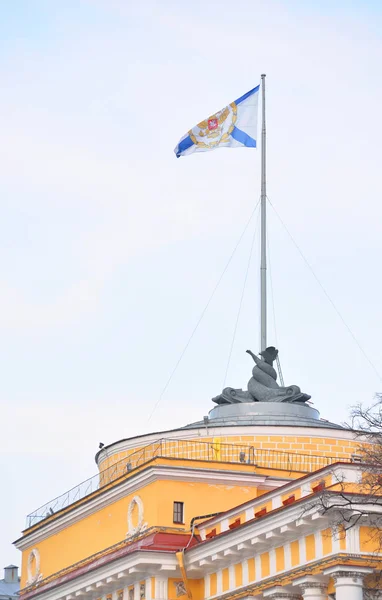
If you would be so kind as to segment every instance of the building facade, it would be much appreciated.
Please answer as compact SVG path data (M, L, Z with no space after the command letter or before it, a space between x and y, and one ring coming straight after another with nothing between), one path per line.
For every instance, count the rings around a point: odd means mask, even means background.
M4 578L0 580L0 600L17 600L18 594L20 587L20 580L18 572L18 567L12 564L11 564L4 568Z
M363 486L365 466L362 462L362 443L352 432L319 418L318 412L307 405L253 402L218 406L203 421L175 430L121 440L101 449L96 458L98 474L30 514L23 535L15 544L22 552L21 599L29 600L201 600L257 598L275 600L326 600L335 596L336 600L362 600L365 591L378 596L380 561L372 512L380 509L378 504L348 529L339 522L337 510L323 510L322 497L334 505L345 493L361 500L367 493Z

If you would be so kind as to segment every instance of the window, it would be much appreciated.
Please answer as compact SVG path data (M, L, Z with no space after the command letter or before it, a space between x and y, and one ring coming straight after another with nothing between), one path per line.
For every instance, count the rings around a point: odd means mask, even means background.
M173 509L173 522L175 523L179 523L183 524L184 522L184 503L182 502L174 502Z

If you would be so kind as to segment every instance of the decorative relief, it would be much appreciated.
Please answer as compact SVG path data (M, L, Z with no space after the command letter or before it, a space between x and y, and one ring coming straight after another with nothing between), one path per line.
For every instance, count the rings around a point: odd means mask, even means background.
M31 585L36 583L42 579L42 575L40 571L40 554L37 548L35 548L28 554L27 569L27 585Z
M317 590L319 592L324 595L327 595L327 591L328 587L327 584L315 581L310 581L312 582L306 582L299 584L300 589L304 592L311 589Z
M334 580L335 584L336 584L338 579L345 578L351 578L355 584L356 583L357 583L360 578L361 582L362 582L365 576L365 573L363 573L355 571L340 571L336 573L332 573L331 576Z
M146 590L145 583L141 583L140 586L140 598L141 600L145 599L146 594Z
M130 588L128 592L128 600L134 600L134 588Z
M139 496L134 496L129 504L128 511L128 518L127 516L128 524L128 530L127 535L128 537L137 535L143 531L147 528L147 523L144 522L144 506L142 500ZM136 525L134 527L133 520L133 512L136 507L138 511L138 520Z
M176 596L177 598L182 596L186 594L186 592L185 585L183 581L175 581L174 584L176 591Z

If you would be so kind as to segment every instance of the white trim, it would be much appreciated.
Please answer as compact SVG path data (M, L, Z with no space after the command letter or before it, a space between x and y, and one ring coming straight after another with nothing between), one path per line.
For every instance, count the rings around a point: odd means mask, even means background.
M360 527L357 525L350 529L349 534L350 532L349 546L348 550L350 551L348 552L359 554L360 552Z
M227 518L223 518L220 523L221 527L221 532L228 531L229 527L229 519Z
M210 575L208 572L204 577L204 582L205 598L209 598L210 596Z
M285 545L284 543L284 562L285 570L287 571L291 569L292 568L291 559L291 547L290 543L286 543Z
M219 595L221 594L223 590L222 579L222 569L220 569L216 572L217 580L217 594Z
M242 562L242 582L243 586L244 586L248 585L249 581L249 576L248 559L247 559Z
M247 521L251 520L254 516L253 507L250 507L246 509L245 514L245 520Z
M277 549L273 548L269 550L269 562L270 576L272 576L276 574L276 550Z
M230 565L228 568L229 572L229 590L230 590L234 589L236 585L235 578L235 570L234 565Z
M303 564L307 562L306 551L306 546L305 533L303 532L301 537L299 539L299 550L300 564Z
M262 577L261 558L259 553L255 557L255 581L256 581L262 578Z
M334 525L332 528L332 553L336 554L340 552L340 543L338 526Z
M323 556L323 546L322 539L321 530L314 532L315 548L315 553L316 559L321 559Z

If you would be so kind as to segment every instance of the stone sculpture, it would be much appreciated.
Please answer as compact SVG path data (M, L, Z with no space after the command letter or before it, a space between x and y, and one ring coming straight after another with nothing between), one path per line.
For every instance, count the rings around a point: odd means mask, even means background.
M252 376L248 383L248 390L236 389L228 387L223 389L222 393L212 399L218 405L245 402L296 402L303 403L309 400L311 396L301 392L300 388L295 385L287 387L280 387L277 382L277 374L273 366L273 361L278 357L278 350L272 346L267 348L257 356L249 350L245 351L252 357L256 364L252 371Z

